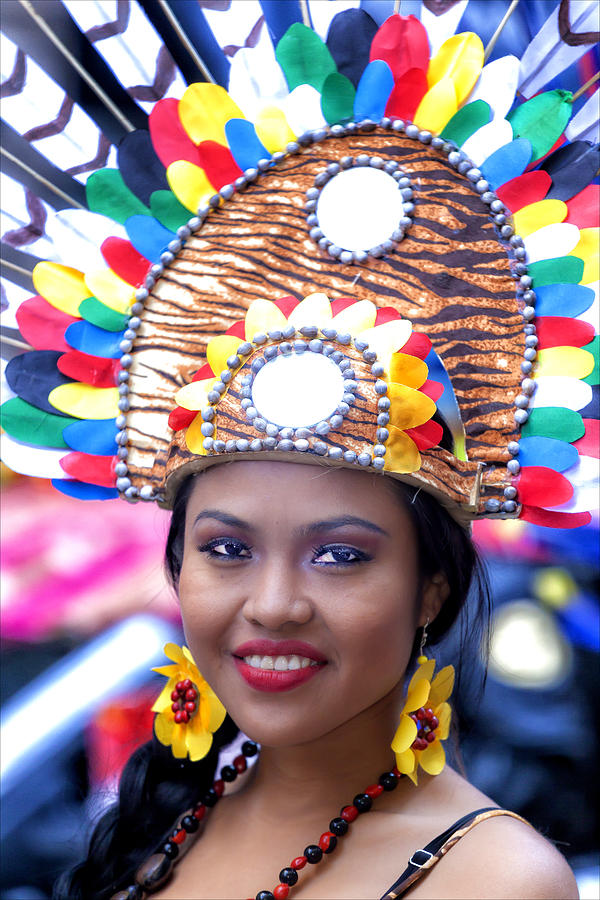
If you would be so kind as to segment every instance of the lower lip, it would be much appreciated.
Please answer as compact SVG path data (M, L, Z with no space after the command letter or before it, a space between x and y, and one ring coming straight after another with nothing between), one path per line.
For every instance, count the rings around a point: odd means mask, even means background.
M249 685L255 689L265 692L282 692L291 690L308 681L316 675L323 669L324 665L311 666L301 669L283 671L267 670L252 667L239 658L234 657L235 664L240 674Z

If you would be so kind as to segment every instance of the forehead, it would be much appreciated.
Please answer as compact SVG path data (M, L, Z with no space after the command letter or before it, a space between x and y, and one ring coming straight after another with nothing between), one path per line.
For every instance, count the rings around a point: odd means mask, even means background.
M250 522L265 523L284 520L289 526L303 524L348 515L365 518L389 530L412 531L410 519L400 496L390 480L372 473L327 467L280 462L247 460L213 466L196 476L188 504L188 521L203 509L214 508L232 513Z

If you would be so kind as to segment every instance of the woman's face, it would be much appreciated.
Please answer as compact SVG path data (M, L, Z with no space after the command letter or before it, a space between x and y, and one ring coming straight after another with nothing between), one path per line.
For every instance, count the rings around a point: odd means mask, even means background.
M201 671L243 732L269 746L287 746L312 740L343 724L389 694L402 681L418 626L426 620L418 594L417 547L410 518L385 478L357 471L275 462L242 461L210 468L197 478L187 507L184 554L179 586L179 596L188 645Z

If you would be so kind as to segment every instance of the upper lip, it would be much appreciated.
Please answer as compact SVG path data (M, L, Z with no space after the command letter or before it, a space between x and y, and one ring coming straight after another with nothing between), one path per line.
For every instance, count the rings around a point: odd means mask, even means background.
M246 657L255 655L264 656L284 656L299 655L320 662L327 662L327 657L309 643L293 640L276 641L265 639L247 641L233 650L233 656Z

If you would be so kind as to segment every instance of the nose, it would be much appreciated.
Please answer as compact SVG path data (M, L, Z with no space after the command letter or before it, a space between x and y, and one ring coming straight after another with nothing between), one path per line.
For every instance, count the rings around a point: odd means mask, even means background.
M270 631L279 631L290 625L303 625L310 621L314 613L312 601L303 587L302 573L297 572L287 559L280 557L273 557L263 563L248 582L246 597L243 608L243 614L247 621Z

